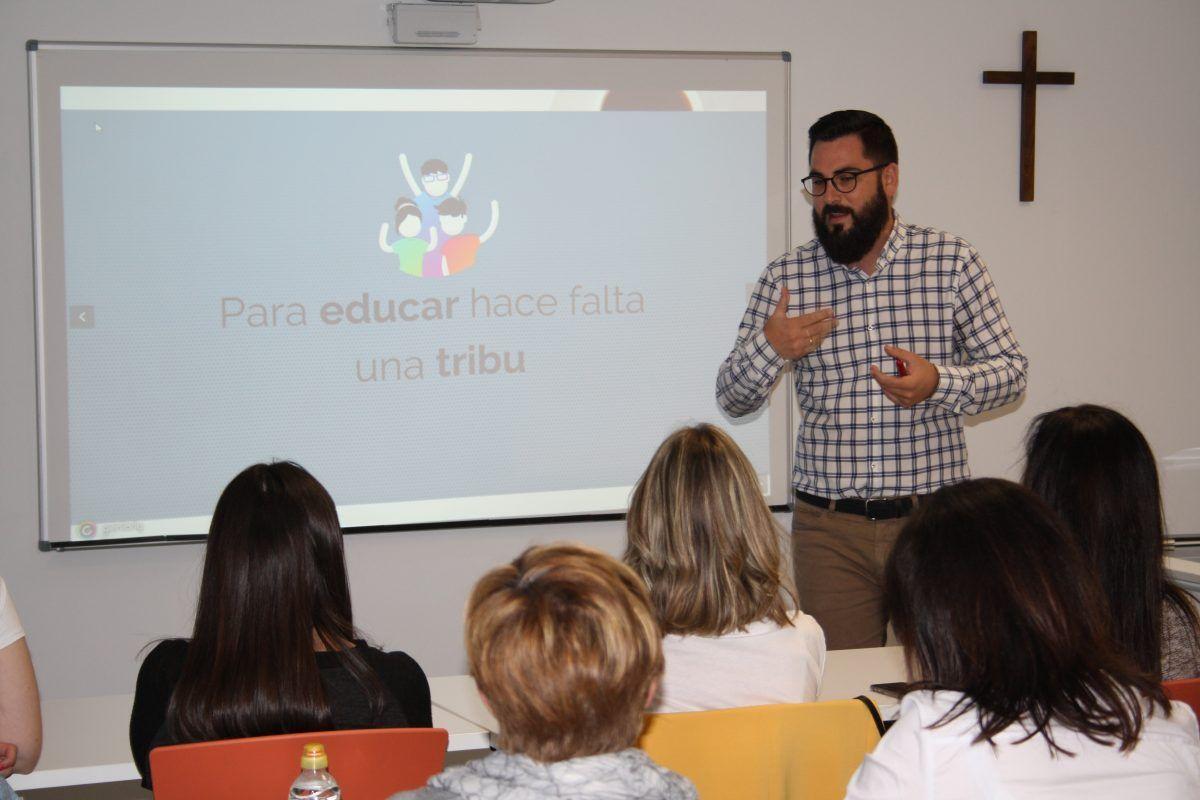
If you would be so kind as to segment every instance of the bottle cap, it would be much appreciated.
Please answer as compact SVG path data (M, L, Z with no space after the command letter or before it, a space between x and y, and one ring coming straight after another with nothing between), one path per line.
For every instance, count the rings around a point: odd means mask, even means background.
M303 750L301 758L301 769L326 769L328 766L328 758L323 744L319 743L310 743L303 745Z

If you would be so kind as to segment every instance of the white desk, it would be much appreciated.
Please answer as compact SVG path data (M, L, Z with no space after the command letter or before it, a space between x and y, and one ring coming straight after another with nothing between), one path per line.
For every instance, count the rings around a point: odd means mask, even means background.
M44 701L42 705L44 744L38 768L30 775L13 775L8 781L17 791L140 779L129 748L128 729L133 695L110 695L106 696ZM449 734L448 751L476 750L489 748L489 735L487 730L435 705L432 710L433 726L446 729Z
M831 651L827 654L826 663L818 700L850 699L864 694L876 705L885 720L894 719L899 710L899 700L872 692L867 688L872 684L905 681L907 678L902 646L888 647Z
M868 686L874 683L901 681L906 679L902 647L886 647L855 650L830 651L828 655L818 700L848 699L865 694L875 703L884 719L893 719L898 712L898 703L896 699L870 692ZM498 732L498 723L479 695L474 681L469 675L432 678L430 682L434 704L493 733Z
M429 682L434 705L458 716L494 734L498 731L498 722L484 703L477 689L474 679L469 675L433 677Z

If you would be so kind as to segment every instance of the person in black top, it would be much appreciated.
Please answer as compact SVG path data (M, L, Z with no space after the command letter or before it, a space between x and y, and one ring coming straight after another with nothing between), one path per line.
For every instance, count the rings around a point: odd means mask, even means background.
M357 637L352 618L340 527L332 499L321 484L298 464L281 462L251 466L234 478L222 494L212 516L192 640L172 639L159 642L147 655L139 671L130 725L130 745L144 787L151 788L149 750L160 745L296 732L373 727L431 727L429 684L420 666L404 652L383 652Z

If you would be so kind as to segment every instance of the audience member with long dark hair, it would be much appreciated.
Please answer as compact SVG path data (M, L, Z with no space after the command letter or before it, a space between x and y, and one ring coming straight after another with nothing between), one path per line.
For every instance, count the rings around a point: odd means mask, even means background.
M299 465L285 462L253 465L234 478L219 498L211 522L192 639L163 640L147 654L138 676L130 729L131 750L146 787L150 785L149 750L158 745L297 732L370 727L430 727L431 711L428 681L415 660L401 652L384 652L361 641L354 626L340 529L333 501L322 485Z
M645 580L658 621L665 634L663 648L666 665L654 711L677 712L816 700L826 657L825 636L814 618L798 610L784 570L780 531L764 499L755 470L740 448L726 433L707 423L677 430L660 445L634 489L628 514L625 561Z
M853 799L877 798L1084 797L1094 800L1140 797L1169 800L1200 797L1200 732L1190 707L1166 700L1157 676L1140 668L1111 640L1103 596L1090 568L1052 510L1029 490L1008 481L983 479L943 488L921 503L900 534L885 571L885 594L913 683L902 701L898 720L852 778L846 797Z
M1032 422L1027 438L1024 482L1057 511L1099 577L1108 602L1115 640L1122 644L1143 669L1167 680L1200 677L1200 611L1191 595L1168 579L1163 560L1164 518L1155 458L1145 438L1132 422L1114 410L1096 405L1080 405L1043 413Z

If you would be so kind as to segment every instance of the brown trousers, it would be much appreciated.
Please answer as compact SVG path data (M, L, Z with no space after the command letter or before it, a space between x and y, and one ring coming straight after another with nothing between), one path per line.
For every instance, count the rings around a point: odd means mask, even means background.
M828 650L884 646L887 636L887 614L883 602L883 569L905 519L871 521L862 516L825 510L796 499L792 524L792 556L794 576L802 610L815 618L824 631Z

